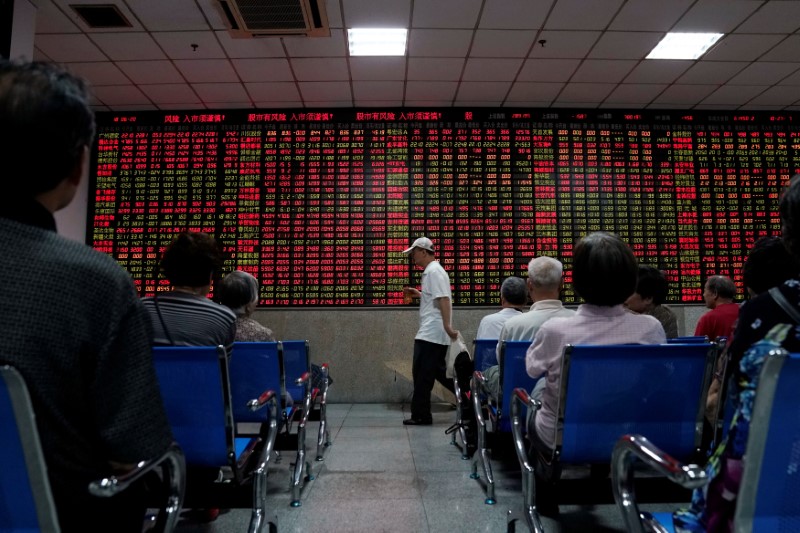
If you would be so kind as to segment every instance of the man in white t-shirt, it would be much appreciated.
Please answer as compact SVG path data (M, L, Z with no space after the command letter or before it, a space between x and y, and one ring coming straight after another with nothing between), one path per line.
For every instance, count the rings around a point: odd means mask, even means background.
M432 425L431 402L430 398L434 383L438 381L449 390L454 391L452 379L446 377L446 356L451 340L457 339L458 333L451 325L452 305L451 289L449 276L435 258L433 242L426 237L420 237L403 253L409 256L416 266L424 269L421 278L421 290L408 287L404 289L404 295L420 299L420 327L415 337L412 373L414 388L411 405L411 418L404 420L404 425Z

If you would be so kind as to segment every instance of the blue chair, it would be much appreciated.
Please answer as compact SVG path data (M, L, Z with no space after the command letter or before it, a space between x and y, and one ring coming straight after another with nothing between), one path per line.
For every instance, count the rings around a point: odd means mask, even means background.
M259 391L268 390L280 391L282 396L285 389L280 363L284 345L280 342L235 342L229 364L233 415L237 428L244 423L263 423L265 419L249 409L248 403L251 398L258 396ZM305 429L307 421L310 401L310 394L305 397L295 398L299 402L292 405L282 405L278 423L279 438L275 449L292 449L297 451L292 478L292 507L301 506L300 494L303 480L313 480L313 476L310 463L306 460ZM297 431L294 435L291 428L296 413L300 413ZM253 435L248 432L236 431L240 435ZM304 465L306 469L306 476L302 477ZM289 442L292 446L281 446Z
M462 383L463 380L459 379L459 371L453 372L454 392L456 399L456 420L454 424L446 430L446 433L451 434L451 445L458 446L462 452L462 459L467 460L470 458L469 452L467 446L467 440L466 429L468 425L465 419L464 413L468 410L464 404L468 397L463 394L464 388L469 386L469 383ZM456 361L456 367L466 364L468 368L484 370L493 363L486 361L490 358L496 361L496 353L497 339L475 339L473 342L472 365L465 361ZM461 439L461 445L457 444L456 433L458 433Z
M267 518L266 491L268 461L272 452L277 434L278 413L276 393L272 390L264 390L247 401L250 409L257 410L269 405L269 409L261 420L269 424L265 438L235 438L234 425L226 350L223 346L179 347L153 347L153 359L168 419L175 437L182 446L188 467L202 467L223 468L223 472L231 476L233 484L239 486L253 482L253 506L248 530L253 533L262 531ZM270 524L270 530L276 528L275 524Z
M510 407L513 391L517 388L524 388L529 390L534 387L536 380L528 376L525 361L525 356L532 341L502 341L500 356L502 362L499 374L500 389L498 398L494 399L489 396L486 406L487 419L491 424L493 433L511 433ZM487 443L487 420L483 416L484 410L480 399L486 390L486 381L481 372L477 371L473 374L471 394L477 423L478 436L477 457L473 460L471 478L478 479L478 462L482 465L483 471L486 478L486 496L485 503L491 505L496 504L494 482Z
M545 457L540 450L538 459L551 464L557 462L564 464L607 464L619 436L634 429L652 433L665 442L666 449L677 457L691 458L701 454L706 393L710 384L717 347L716 343L629 345L566 345L562 356L560 390L557 413L558 427L564 428L551 436L540 436L543 440L557 443L550 457ZM532 530L540 520L534 504L536 489L532 466L534 462L528 455L524 438L525 420L521 418L521 409L515 408L512 423L515 445L523 476L525 519ZM541 404L530 398L526 390L517 389L513 401L532 409L538 409ZM509 517L510 523L520 518L514 515Z
M709 342L708 336L682 336L680 337L671 338L667 339L667 344L676 344L699 343L705 343Z
M60 531L46 470L46 465L37 430L33 408L25 382L17 370L9 366L0 366L0 433L0 532ZM167 491L165 502L161 508L152 531L173 531L178 520L184 493L184 464L182 451L174 444L159 458L139 463L135 469L126 474L93 481L87 488L88 492L99 497L109 497L123 491L146 474L158 468L162 469Z
M797 450L800 437L800 354L788 354L783 350L776 350L765 361L761 371L753 409L741 483L735 512L734 527L737 532L794 531L800 520L800 471L797 467ZM633 487L635 464L640 460L681 486L691 489L697 488L708 482L705 470L697 465L685 465L641 435L624 435L615 446L612 461L612 475L615 500L622 513L628 532L672 531L672 516L668 513L641 513L638 508Z

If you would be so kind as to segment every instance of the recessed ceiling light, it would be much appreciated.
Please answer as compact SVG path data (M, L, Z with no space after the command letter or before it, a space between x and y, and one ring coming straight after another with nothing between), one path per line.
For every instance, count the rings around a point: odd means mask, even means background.
M405 55L407 38L407 29L403 28L373 28L367 29L364 28L360 29L348 29L348 36L349 48L351 56L400 56Z
M688 59L692 60L697 59L701 56L724 35L720 33L668 33L648 55L646 59Z

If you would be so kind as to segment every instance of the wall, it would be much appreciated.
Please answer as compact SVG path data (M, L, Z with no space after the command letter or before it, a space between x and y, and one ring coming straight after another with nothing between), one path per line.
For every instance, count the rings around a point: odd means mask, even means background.
M258 309L254 315L255 319L273 330L279 339L305 339L310 341L311 361L317 363L328 362L335 382L329 393L329 402L408 402L412 391L411 366L413 340L419 321L418 306L393 309L305 309L301 310L277 309ZM494 310L457 307L454 312L454 324L461 332L466 342L471 345L481 318ZM699 316L707 310L701 306L671 306L678 317L679 335L692 335ZM449 400L453 396L437 384L435 391L440 398Z

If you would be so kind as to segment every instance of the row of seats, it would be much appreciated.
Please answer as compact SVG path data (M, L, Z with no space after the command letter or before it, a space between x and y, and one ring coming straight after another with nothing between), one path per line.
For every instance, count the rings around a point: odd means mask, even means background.
M154 347L153 353L154 364L168 418L177 443L160 457L139 464L135 470L123 476L94 481L87 489L96 496L109 497L123 490L149 472L159 470L167 490L152 531L172 531L176 525L185 495L186 471L221 471L225 482L236 487L252 483L253 501L249 532L276 531L277 525L269 522L266 504L268 463L271 457L281 449L291 449L296 453L291 485L292 506L300 506L300 492L304 482L313 478L311 463L306 456L305 429L310 417L316 414L320 420L315 460L322 461L330 441L326 416L328 365L322 364L321 388L312 387L308 341L278 342L235 343L230 356L223 347ZM15 531L59 531L31 403L24 381L15 368L0 366L0 440L0 493L3 497L0 515L0 529ZM204 506L217 507L219 502L207 501Z

